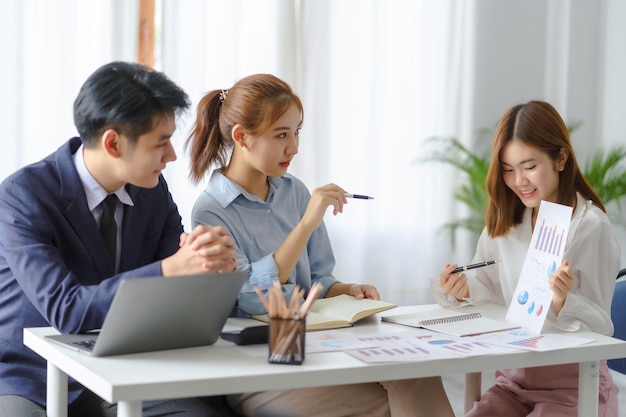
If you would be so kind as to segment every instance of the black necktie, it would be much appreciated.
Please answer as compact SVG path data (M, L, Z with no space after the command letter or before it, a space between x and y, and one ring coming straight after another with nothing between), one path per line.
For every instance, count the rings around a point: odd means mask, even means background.
M115 219L115 215L118 199L115 194L109 194L101 204L103 211L100 223L100 231L103 237L110 259L115 267L117 235L117 225Z

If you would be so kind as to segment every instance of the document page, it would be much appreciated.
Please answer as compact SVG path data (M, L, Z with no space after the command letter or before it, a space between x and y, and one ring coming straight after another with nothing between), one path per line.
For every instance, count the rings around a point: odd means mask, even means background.
M561 264L565 245L567 239L572 212L572 207L548 202L541 201L539 211L530 243L515 292L505 318L537 333L541 332L550 307L553 294L549 286L549 280L553 271Z

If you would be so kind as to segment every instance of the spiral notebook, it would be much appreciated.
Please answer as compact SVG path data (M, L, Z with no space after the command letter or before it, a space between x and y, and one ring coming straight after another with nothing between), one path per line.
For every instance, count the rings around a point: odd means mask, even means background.
M452 310L454 309L437 308L431 310L402 314L381 316L382 321L414 327L423 328L442 333L454 336L468 336L520 328L518 324L502 319L502 320L485 317L479 312L475 311L471 312L465 312L461 309Z

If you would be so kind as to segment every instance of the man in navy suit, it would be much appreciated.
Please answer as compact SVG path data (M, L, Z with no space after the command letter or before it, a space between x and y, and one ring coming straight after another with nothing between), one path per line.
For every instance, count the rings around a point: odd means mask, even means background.
M52 326L64 333L76 333L100 328L121 279L125 277L171 276L212 271L230 271L236 268L232 239L223 228L203 226L184 234L179 213L161 173L168 163L177 159L171 141L177 115L189 107L188 95L162 73L132 63L114 62L97 69L86 81L74 102L74 121L80 136L70 140L49 156L12 174L0 184L0 417L45 416L46 362L22 344L23 329L27 327ZM191 399L145 402L143 415L210 416L212 410L201 400ZM98 416L115 414L115 406L104 403L72 380L69 389L70 415ZM100 205L109 194L116 194L113 207L117 230L113 229L114 248L110 257L99 228L104 209Z

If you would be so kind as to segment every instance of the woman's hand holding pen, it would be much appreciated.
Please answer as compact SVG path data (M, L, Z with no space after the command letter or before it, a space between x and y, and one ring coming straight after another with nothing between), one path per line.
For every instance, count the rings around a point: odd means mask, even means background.
M455 264L447 264L440 273L439 280L441 286L445 294L453 296L459 301L469 297L469 289L466 276L464 272L452 273L459 266Z
M333 206L333 214L341 213L343 210L343 205L347 203L346 192L340 187L331 183L315 189L313 191L305 213L301 221L313 230L320 226L326 210L329 206Z
M553 292L551 307L555 314L558 315L562 308L569 293L573 287L573 278L570 265L568 261L564 260L560 266L552 273L549 283L550 288Z

